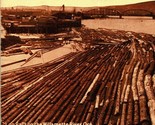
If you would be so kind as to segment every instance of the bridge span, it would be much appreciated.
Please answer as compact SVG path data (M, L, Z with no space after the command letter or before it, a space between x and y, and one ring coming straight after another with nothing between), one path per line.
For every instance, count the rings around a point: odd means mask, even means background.
M82 13L90 16L93 17L99 17L103 18L101 17L114 16L119 16L117 17L122 18L124 16L149 16L153 18L151 19L155 19L155 13L149 10L141 9L131 9L121 10L112 8L108 8L104 7L105 8L98 8L92 9L84 12Z

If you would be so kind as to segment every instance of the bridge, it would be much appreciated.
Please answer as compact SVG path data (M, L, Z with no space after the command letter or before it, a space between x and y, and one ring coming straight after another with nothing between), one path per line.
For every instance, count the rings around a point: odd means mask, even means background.
M83 12L83 13L92 17L100 17L113 16L119 16L121 19L122 15L121 12L118 10L110 8L96 8L98 9L93 9Z
M154 17L155 14L153 12L143 9L131 9L123 11L122 15L128 16L132 15L130 16L149 16Z
M114 16L119 16L117 17L122 18L122 16L149 16L153 18L154 20L155 18L155 12L149 10L141 9L125 9L127 10L123 9L125 10L121 9L117 9L105 7L101 8L102 7L98 8L92 9L84 12L82 13L90 16L93 17L99 17L103 18L101 17Z

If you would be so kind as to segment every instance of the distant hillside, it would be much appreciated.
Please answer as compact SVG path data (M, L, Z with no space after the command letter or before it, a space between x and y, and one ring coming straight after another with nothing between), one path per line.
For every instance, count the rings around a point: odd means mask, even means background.
M92 7L75 7L67 6L65 7L65 11L75 11L73 10L80 11L85 11L97 8L102 8L106 7L121 10L119 11L124 11L130 9L142 9L154 12L155 14L155 1L148 1L150 2L145 2L133 4L126 5L112 6L108 6ZM62 10L62 6L51 6L44 5L40 6L35 6L31 7L25 6L16 6L12 8L19 9L25 9L23 10L30 9L40 9L52 11L60 11ZM10 6L9 8L11 8ZM2 8L3 10L3 7Z
M115 6L109 6L109 8L112 8L122 11L134 9L141 9L150 11L154 13L155 13L155 1L149 1L151 2L146 2L134 4L127 5Z

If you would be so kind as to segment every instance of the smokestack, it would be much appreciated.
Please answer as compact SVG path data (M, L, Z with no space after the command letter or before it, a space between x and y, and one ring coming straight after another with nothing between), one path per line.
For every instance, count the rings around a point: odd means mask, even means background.
M62 5L63 11L64 13L65 10L65 5L64 4Z

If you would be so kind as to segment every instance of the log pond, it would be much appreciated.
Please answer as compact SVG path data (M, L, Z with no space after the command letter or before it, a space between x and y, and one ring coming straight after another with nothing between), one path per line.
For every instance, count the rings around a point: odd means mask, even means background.
M82 22L86 27L95 29L100 28L114 29L118 30L133 31L138 33L142 33L155 34L155 20L150 17L142 17L134 16L136 17L130 16L126 16L122 17L122 19L117 18L119 17L114 17L114 16L109 18L103 19L95 19L83 20Z

